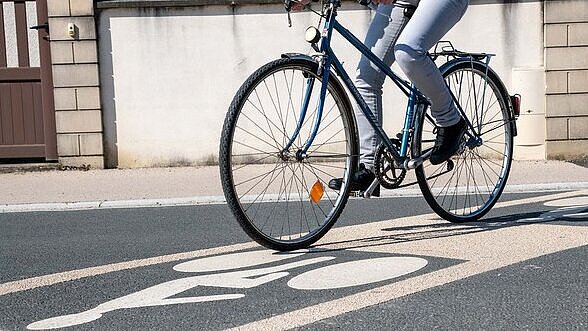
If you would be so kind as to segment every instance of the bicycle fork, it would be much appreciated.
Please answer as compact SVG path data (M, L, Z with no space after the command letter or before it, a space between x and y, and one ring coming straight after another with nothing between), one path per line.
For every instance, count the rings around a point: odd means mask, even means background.
M298 161L301 161L307 157L307 152L314 140L318 132L320 125L324 108L324 103L326 96L330 71L328 69L331 63L329 57L325 61L321 75L322 82L319 96L317 109L313 127L309 136L303 146L297 151L295 156ZM289 150L299 135L301 128L305 122L315 81L315 77L309 77L307 80L306 90L300 112L300 116L294 131L288 142L280 154L287 155Z
M330 42L334 25L336 21L333 18L335 12L333 3L331 3L329 13L329 18L326 20L321 40L321 46L319 50L319 69L317 74L321 76L322 82L318 102L316 115L312 130L304 145L295 153L296 160L300 162L307 157L307 152L316 136L320 125L324 107L324 102L328 86L330 71L332 60L332 56L326 56L327 52L330 51ZM289 150L300 133L301 128L304 123L316 77L308 77L304 100L302 105L301 114L293 134L281 153L282 156L289 154Z

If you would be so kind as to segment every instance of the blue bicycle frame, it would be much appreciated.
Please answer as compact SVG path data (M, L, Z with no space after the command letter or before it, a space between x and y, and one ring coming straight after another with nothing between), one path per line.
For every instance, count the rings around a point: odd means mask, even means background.
M415 117L415 110L417 105L430 106L429 102L426 97L411 84L398 76L363 44L358 38L336 21L336 16L332 7L325 23L320 45L321 61L319 73L322 77L322 82L317 113L310 136L301 149L297 153L297 158L305 155L315 138L320 126L331 66L340 77L353 96L368 121L396 160L400 163L407 158L410 133ZM330 46L333 30L335 30L365 56L388 76L408 98L405 121L402 135L400 153L380 125L374 115L346 72ZM315 78L309 77L299 119L295 130L284 150L284 152L289 150L299 133L307 112L308 105Z

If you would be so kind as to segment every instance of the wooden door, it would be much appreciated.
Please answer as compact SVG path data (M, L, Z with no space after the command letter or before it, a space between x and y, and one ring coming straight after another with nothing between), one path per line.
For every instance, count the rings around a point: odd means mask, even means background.
M0 0L0 159L21 158L43 158L47 160L57 160L56 136L51 64L47 20L47 0L39 0L35 1L27 0Z

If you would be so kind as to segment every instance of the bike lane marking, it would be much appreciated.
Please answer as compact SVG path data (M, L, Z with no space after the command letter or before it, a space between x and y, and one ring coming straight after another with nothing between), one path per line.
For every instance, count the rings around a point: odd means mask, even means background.
M249 242L240 244L204 249L193 251L134 260L86 268L39 276L0 284L0 296L8 294L56 284L68 281L101 275L113 272L177 261L220 254L224 254L252 248L260 246L254 242ZM571 198L584 194L588 194L588 190L583 191L579 191L554 194L536 197L497 203L494 208L499 208L541 202L558 199ZM429 219L437 216L434 214L426 214L379 222L370 223L376 228L382 224L390 223L390 227L396 227L405 224L413 224L417 220ZM363 226L361 225L355 225L338 228L334 228L329 232L348 232L356 235L355 228ZM368 236L375 234L369 232L364 234Z
M320 246L330 249L345 249L368 252L434 256L464 260L465 262L449 267L333 300L299 309L236 327L230 330L258 330L262 329L283 330L302 327L318 321L379 304L408 295L463 279L472 276L504 267L530 259L588 245L588 227L550 224L538 222L534 224L528 223L524 222L510 221L502 228L495 228L463 233L464 227L447 227L449 233L432 235L428 238L420 233L413 233L413 239L391 235L383 226L398 226L397 222L384 221L375 226L368 224L355 227L354 231L334 229L326 235ZM546 221L553 220L555 215L566 216L567 211L573 219L575 212L587 209L585 205L579 208L563 208L558 212L551 211L544 213ZM441 220L433 218L429 218L418 224L438 225Z
M74 270L34 277L0 284L0 296L12 293L29 290L40 287L49 286L67 281L78 280L83 278L92 277L109 273L154 265L182 260L209 256L219 254L224 254L256 247L259 246L253 242L244 243L226 246L210 248L187 252L166 255L128 261L104 265Z
M177 297L180 293L199 286L231 288L239 289L252 288L289 276L288 270L335 259L335 256L321 256L271 267L212 274L205 274L172 280L103 303L91 309L71 314L56 316L28 324L29 329L59 328L87 323L100 318L105 313L115 310L133 308L240 299L246 295L235 293L224 295ZM331 241L314 248L313 253L326 253L343 250L390 255L390 245L395 255L401 253L408 254L421 253L412 247L416 241L421 241L420 247L434 246L434 251L441 251L439 257L446 258L447 253L445 249L438 249L438 243L431 244L428 240L437 239L449 240L448 236L460 234L460 241L465 237L476 244L480 232L484 234L491 230L511 230L514 224L520 233L521 224L528 229L529 225L525 219L503 222L502 229L498 227L474 225L474 233L468 233L467 225L454 225L434 217L422 218L415 216L403 221L420 231L406 231L406 228L386 228L390 225L397 225L395 220L357 226L361 229L375 233L376 237L361 236L357 239L357 233L344 232L337 229ZM336 289L377 282L394 278L411 273L423 268L429 262L425 259L408 256L360 259L310 270L289 280L288 286L294 289ZM257 250L208 257L182 263L175 266L173 270L190 273L227 270L259 265L294 258L306 254L309 250L304 250L281 254L275 254L267 250ZM450 244L459 246L453 260L461 260L461 263L474 262L476 258L500 260L492 255L493 242L502 247L509 246L491 238L483 238L486 246L466 251L470 256L461 254L462 242L455 243L450 240ZM554 220L561 216L571 215L585 211L588 207L582 206L574 209L569 207L546 211L532 219L536 220L545 215L544 221ZM511 245L510 249L520 250L523 261L528 258L523 250ZM407 251L397 250L395 245L406 244ZM492 234L510 244L503 234ZM519 244L533 252L539 250L527 247L525 242ZM394 231L400 234L384 236L383 234ZM333 249L324 248L333 245L338 246ZM502 252L493 252L498 255L506 255ZM436 233L431 233L430 228L435 228ZM385 226L374 230L374 226ZM535 238L527 238L535 243ZM435 270L427 274L436 274ZM321 280L317 283L317 274ZM431 257L435 254L425 254ZM450 252L456 251L451 247ZM560 235L560 239L566 240ZM366 245L366 241L372 244Z

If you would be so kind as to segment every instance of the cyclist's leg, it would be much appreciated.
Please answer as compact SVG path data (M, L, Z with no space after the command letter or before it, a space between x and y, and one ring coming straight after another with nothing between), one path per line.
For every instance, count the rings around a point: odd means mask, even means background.
M380 4L372 20L367 33L365 41L366 46L387 65L391 65L394 61L394 46L402 30L406 24L408 19L404 15L404 9L390 5L384 5ZM382 120L382 87L386 76L382 71L373 64L363 55L357 67L356 78L356 85L360 93L380 123ZM357 105L356 104L355 111L359 134L360 150L360 163L363 163L367 169L372 170L373 166L375 151L379 143L379 139L375 132Z
M445 35L461 18L467 8L469 0L421 0L412 18L401 34L395 47L395 56L399 65L412 82L431 100L431 112L440 127L451 126L459 122L460 117L449 91L439 70L435 64L427 55L427 51Z

